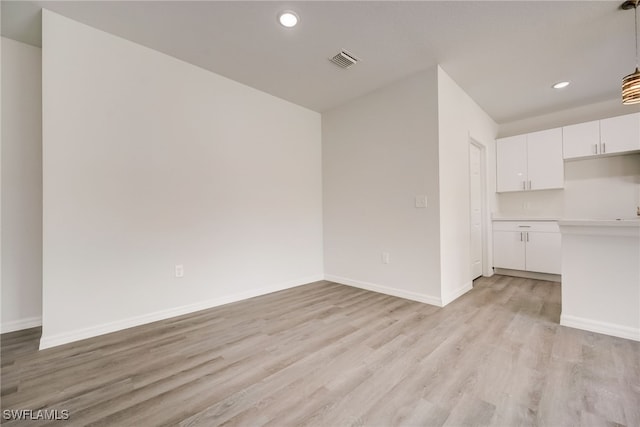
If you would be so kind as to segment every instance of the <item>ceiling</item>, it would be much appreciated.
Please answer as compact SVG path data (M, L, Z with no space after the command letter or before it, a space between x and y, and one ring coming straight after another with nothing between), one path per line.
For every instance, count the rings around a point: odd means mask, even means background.
M504 123L592 103L619 98L621 79L635 68L634 13L619 9L620 1L403 1L399 2L377 1L126 1L2 1L1 22L3 36L37 46L41 46L40 9L44 7L71 18L181 59L250 86L320 112L324 111L438 63L497 123ZM350 69L341 69L327 59L345 48L362 60ZM276 14L285 9L295 10L300 17L300 24L291 30L283 27L276 22ZM569 80L573 83L564 90L553 90L550 85L561 80Z

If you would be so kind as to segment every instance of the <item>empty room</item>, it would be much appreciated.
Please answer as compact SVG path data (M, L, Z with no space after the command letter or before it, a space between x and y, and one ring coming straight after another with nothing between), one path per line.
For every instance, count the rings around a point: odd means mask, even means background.
M1 424L9 426L533 426L640 426L640 90L638 1L1 1L1 28L1 336Z

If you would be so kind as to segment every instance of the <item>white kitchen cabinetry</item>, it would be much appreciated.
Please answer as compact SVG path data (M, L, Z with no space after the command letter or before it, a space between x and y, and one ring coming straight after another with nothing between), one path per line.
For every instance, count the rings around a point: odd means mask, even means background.
M571 159L602 155L625 153L640 150L640 113L621 116L563 127L563 159Z
M527 231L525 239L526 241L526 271L542 272L554 274L561 274L561 234L558 232L545 232Z
M640 113L632 114L600 120L600 128L601 154L609 154L640 150Z
M526 190L527 173L527 138L525 134L497 140L497 192L518 191L522 191Z
M564 159L577 158L590 156L598 154L598 150L600 143L600 120L594 121L563 127L563 155Z
M510 137L497 140L497 192L521 191L563 188L564 182L564 169L562 147L562 128L548 130Z
M564 187L564 164L562 156L562 128L556 128L548 130L531 133L527 135L528 180L528 186L529 190L551 189Z
M561 237L557 223L553 221L494 221L493 230L494 258L494 267L507 269L554 274L561 274Z
M494 267L518 270L526 270L525 257L525 243L522 232L499 230L494 230L493 235L494 257Z

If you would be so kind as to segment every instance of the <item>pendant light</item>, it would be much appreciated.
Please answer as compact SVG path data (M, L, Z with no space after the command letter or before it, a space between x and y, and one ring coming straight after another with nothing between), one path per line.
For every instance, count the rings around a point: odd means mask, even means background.
M634 72L624 77L622 83L622 103L627 105L640 103L640 71L638 67L638 25L637 16L638 0L626 0L621 6L622 10L634 9L635 25L635 41L636 63L636 68Z

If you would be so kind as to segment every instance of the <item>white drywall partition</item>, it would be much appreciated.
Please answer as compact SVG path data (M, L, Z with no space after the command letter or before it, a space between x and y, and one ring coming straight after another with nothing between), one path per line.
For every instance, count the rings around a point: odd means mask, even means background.
M491 237L488 211L495 205L495 138L498 125L438 66L439 173L440 205L440 246L443 304L447 304L472 288L470 255L471 251L470 224L470 197L469 146L471 139L484 146L486 159L486 192L487 196L485 218L486 237L484 243L484 250L491 255ZM490 255L487 260L488 266L492 265Z
M437 76L435 67L373 92L323 114L322 118L323 150L325 274L327 279L338 282L433 304L440 305L439 222L438 167ZM427 208L417 208L415 204L416 196L427 196Z
M2 189L2 285L1 296L2 306L1 329L3 333L41 325L42 307L42 170L41 49L2 37Z
M43 10L43 156L44 196L43 335L40 348L47 347L322 279L321 115L139 45ZM176 277L176 265L183 267L184 277Z

